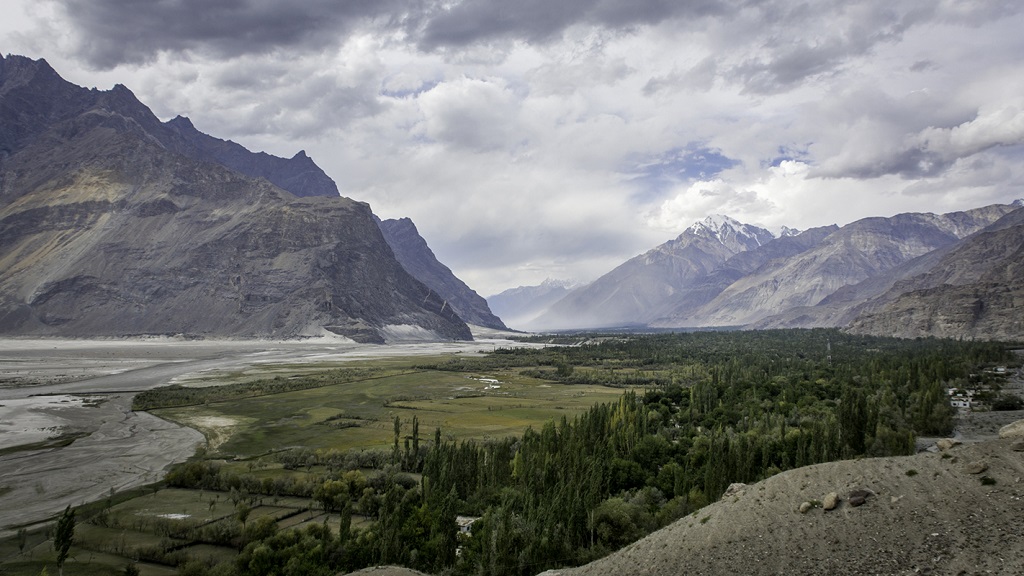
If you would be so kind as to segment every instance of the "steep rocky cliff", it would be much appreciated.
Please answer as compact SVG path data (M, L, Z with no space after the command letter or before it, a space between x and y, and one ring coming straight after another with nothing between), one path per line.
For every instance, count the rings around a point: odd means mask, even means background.
M492 313L487 301L454 275L448 267L439 262L425 240L420 235L414 223L407 218L378 221L380 228L398 260L406 270L444 300L466 322L479 326L501 330L508 329L501 319Z
M223 337L293 337L330 331L362 341L383 342L391 333L443 339L470 339L469 327L429 289L409 275L393 257L367 205L338 196L299 198L263 179L255 179L210 159L197 159L180 149L184 142L166 141L169 130L123 86L107 92L77 88L60 79L45 62L10 56L0 64L0 316L0 333L86 337L149 334L182 334Z

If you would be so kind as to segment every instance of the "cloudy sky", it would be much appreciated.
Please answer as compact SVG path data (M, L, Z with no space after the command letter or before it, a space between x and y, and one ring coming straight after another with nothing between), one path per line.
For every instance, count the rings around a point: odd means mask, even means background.
M769 227L811 227L909 211L949 212L1024 197L1024 4L1016 0L819 0L809 3L779 0L247 0L4 0L0 52L47 59L69 82L104 89L124 83L163 120L185 115L203 132L288 158L303 148L338 183L343 195L368 202L382 218L411 217L440 259L483 296L550 277L592 280L626 259L678 235L690 223L716 213Z

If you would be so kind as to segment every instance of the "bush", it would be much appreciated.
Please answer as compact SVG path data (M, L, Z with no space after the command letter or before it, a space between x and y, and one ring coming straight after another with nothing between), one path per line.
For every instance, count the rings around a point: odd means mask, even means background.
M992 404L992 410L997 411L1011 411L1024 409L1024 400L1017 396L1012 394L1004 393L999 396Z

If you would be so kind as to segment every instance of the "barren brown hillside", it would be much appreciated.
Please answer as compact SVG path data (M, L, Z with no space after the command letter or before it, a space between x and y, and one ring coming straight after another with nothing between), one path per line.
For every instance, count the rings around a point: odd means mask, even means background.
M842 461L788 471L747 487L604 559L579 568L549 571L548 576L751 574L1024 574L1024 441L1019 436L958 445L940 453L923 452L914 456ZM850 493L861 489L869 492L864 505L852 506ZM835 510L825 511L821 505L833 491L841 499ZM803 502L812 502L814 507L804 513L799 512Z

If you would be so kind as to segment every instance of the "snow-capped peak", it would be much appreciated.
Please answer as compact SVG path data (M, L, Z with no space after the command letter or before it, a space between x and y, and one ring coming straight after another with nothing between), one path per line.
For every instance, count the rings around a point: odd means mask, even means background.
M745 249L761 245L775 238L777 236L766 229L751 225L742 223L728 216L715 214L708 217L691 225L684 233L709 238L714 238L726 245L738 245Z
M557 288L572 289L582 284L579 281L574 279L558 279L547 277L540 285L541 287L550 288Z

